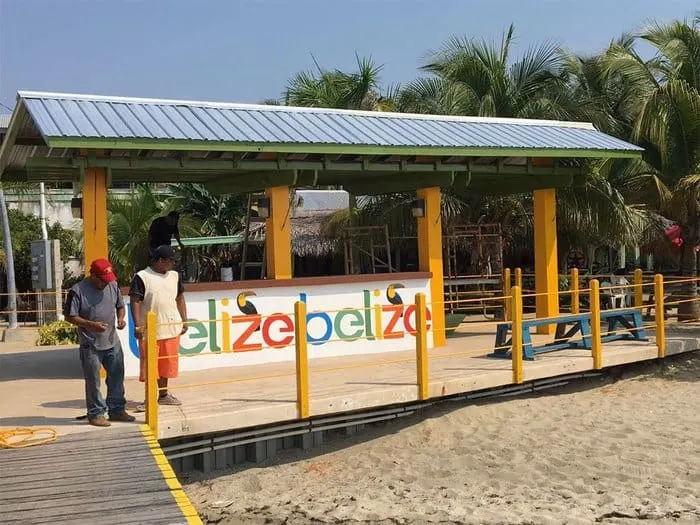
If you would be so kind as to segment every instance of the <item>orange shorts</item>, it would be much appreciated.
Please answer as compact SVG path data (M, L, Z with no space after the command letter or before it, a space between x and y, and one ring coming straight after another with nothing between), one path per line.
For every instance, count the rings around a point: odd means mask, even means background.
M157 345L159 358L158 361L158 374L159 378L178 378L180 335L173 338L158 340ZM144 338L139 341L140 367L140 381L144 382L146 373L145 346L146 342Z

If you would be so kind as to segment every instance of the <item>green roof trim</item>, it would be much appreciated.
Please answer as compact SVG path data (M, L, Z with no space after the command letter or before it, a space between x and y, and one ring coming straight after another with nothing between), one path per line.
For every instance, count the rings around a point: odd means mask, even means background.
M518 157L587 158L641 158L641 151L589 149L576 149L556 148L552 149L508 148L493 147L489 148L453 147L438 146L434 147L357 145L334 144L286 143L254 143L184 140L130 139L77 138L67 137L46 137L47 146L54 148L149 150L261 152L312 154L437 156Z

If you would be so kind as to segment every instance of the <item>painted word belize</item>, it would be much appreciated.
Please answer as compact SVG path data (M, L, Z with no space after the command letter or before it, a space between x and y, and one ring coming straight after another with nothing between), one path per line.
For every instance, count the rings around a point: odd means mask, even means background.
M197 354L206 350L213 353L258 351L267 348L285 348L293 345L295 328L294 315L290 313L261 314L258 308L255 291L245 291L238 294L235 301L225 299L207 299L208 321L188 320L189 330L181 342L180 353L184 355ZM361 306L341 308L336 310L313 311L313 297L301 292L296 299L307 304L307 339L310 345L323 345L330 342L353 342L361 339L368 341L399 339L409 336L415 337L416 327L415 304L405 304L398 290L405 287L398 282L387 286L384 295L380 289L362 291ZM228 330L230 334L230 348L224 348L221 326L222 320L230 324ZM138 347L131 334L130 343L133 354L138 356ZM284 302L293 310L294 298L285 298ZM428 321L426 328L430 329L431 312L428 307L426 317Z

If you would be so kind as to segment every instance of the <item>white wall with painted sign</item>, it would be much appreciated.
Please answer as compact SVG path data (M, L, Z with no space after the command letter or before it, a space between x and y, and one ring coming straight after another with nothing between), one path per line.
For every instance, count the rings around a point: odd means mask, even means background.
M189 330L180 341L180 371L186 371L259 364L294 360L294 305L296 301L305 301L307 305L307 332L309 343L309 358L328 357L396 351L415 348L415 336L411 333L415 328L415 295L420 292L425 293L428 304L428 326L431 318L429 279L405 279L398 281L387 280L365 284L358 283L301 287L273 287L186 293L189 322ZM138 346L133 334L133 321L127 306L129 329L118 332L124 349L126 373L129 377L138 375ZM229 348L224 348L221 317L225 311L231 316ZM428 332L428 344L432 348L432 332Z

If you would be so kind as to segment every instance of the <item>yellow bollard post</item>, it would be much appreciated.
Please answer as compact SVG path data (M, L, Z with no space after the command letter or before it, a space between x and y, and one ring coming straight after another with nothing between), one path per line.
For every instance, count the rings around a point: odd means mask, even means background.
M522 269L518 267L516 267L514 273L514 280L515 278L514 286L520 287L522 292Z
M643 304L643 272L640 267L634 270L634 306L641 311Z
M298 418L303 419L308 418L310 414L309 405L309 381L308 358L307 323L307 314L306 303L301 301L297 301L294 308L295 320L295 341L296 363L297 406L298 412Z
M656 274L654 281L655 310L656 324L656 342L658 350L658 358L664 358L666 353L665 334L665 317L664 294L664 282L662 274Z
M597 370L602 368L602 345L601 330L600 307L600 288L598 279L593 279L590 283L590 313L591 335L591 345L593 361L593 367Z
M580 314L580 303L579 280L579 272L578 268L572 268L570 274L571 307L571 314Z
M418 400L425 400L429 398L428 389L428 366L427 343L427 324L426 297L422 292L415 295L416 321L416 366L417 374Z
M226 353L234 351L231 344L230 329L231 331L231 315L227 312L222 312L221 323L222 321L222 351Z
M147 313L146 322L146 379L145 384L146 418L146 422L156 438L158 438L158 398L159 394L158 385L158 364L157 341L157 320L155 312L151 311Z
M503 284L504 306L504 320L509 322L512 318L512 308L511 297L512 283L511 272L510 268L506 268L504 271L503 281L504 285Z
M512 358L513 383L520 384L524 381L523 364L523 340L522 336L523 324L522 290L520 286L514 286L512 289L512 312L513 316L512 329L512 348L511 350Z

